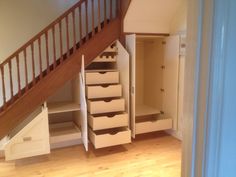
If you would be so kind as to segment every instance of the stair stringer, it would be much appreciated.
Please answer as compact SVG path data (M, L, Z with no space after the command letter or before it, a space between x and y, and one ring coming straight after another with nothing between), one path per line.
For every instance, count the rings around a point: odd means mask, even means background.
M14 128L19 124L32 112L50 96L61 87L68 81L75 77L80 71L81 67L81 59L82 55L85 55L85 67L104 50L108 46L114 41L118 39L120 35L120 20L121 19L117 18L104 27L103 29L84 44L61 65L51 72L39 82L24 95L0 114L0 139L6 135Z

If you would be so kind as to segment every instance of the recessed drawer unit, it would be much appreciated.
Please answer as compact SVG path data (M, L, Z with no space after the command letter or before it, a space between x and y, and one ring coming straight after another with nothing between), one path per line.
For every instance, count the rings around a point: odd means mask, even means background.
M136 128L136 134L148 133L149 132L165 130L173 128L172 127L172 119L170 118L166 119L160 119L147 121L141 122L137 122L136 125L135 130Z
M94 62L116 62L116 57L114 56L100 56L96 57L93 61Z
M89 113L92 114L111 113L109 112L124 112L125 110L125 101L122 97L121 99L104 100L89 100L87 101L88 109Z
M117 50L118 50L116 46L111 46L107 47L104 51L105 52L117 52Z
M90 126L92 130L98 130L114 128L119 127L127 127L128 125L128 114L124 113L122 114L113 114L96 116L94 115L89 115L89 120L88 118L89 126Z
M120 85L105 85L103 86L87 86L86 89L87 98L90 99L100 98L117 97L121 97L122 95L122 86Z
M89 72L85 73L86 81L86 85L93 85L110 84L118 84L119 82L119 72L117 71L102 71L100 72Z
M131 142L131 131L127 128L119 128L117 129L110 130L106 130L92 131L93 130L89 129L89 136L90 140L93 144L96 149L100 148L113 146L117 145L126 144Z

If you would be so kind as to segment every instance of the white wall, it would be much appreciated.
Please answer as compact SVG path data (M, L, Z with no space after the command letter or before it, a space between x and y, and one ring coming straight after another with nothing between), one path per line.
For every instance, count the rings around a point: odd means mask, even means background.
M13 0L0 0L0 63L13 53L20 47L28 41L72 6L80 0L39 0L23 0L19 1ZM24 61L23 51L19 55L19 62L21 85L21 89L26 85ZM29 46L26 50L28 73L28 78L29 82L33 80L32 67L32 54ZM18 91L16 58L12 61L12 64L13 94L16 94ZM34 42L34 49L35 73L37 77L40 72L38 41ZM43 70L45 70L47 65L46 62L46 46L45 35L41 37L41 44L42 66ZM10 97L9 66L5 66L4 69L5 84L6 90L6 99L9 101ZM54 54L53 49L53 44L52 29L48 33L49 64L53 63ZM59 25L55 26L56 55L56 59L60 58ZM66 39L66 27L65 18L62 21L62 29L63 53L65 54L67 50ZM78 7L75 12L76 43L80 40L79 21L79 11ZM73 42L72 13L69 16L69 47L73 47ZM85 13L85 4L83 4L81 9L82 17L82 37L86 36ZM103 1L100 1L101 5L101 21L103 21L104 15L104 5ZM89 31L92 31L92 20L90 15L89 16L88 22ZM91 0L88 0L88 15L91 14ZM2 92L0 91L0 107L3 103ZM115 14L115 0L113 0L113 18ZM95 15L97 14L97 1L95 1ZM107 8L107 15L109 18L111 9ZM97 26L98 22L97 18L95 17L95 26ZM107 1L108 3L106 7L110 7L110 1ZM2 82L0 82L0 90L2 89Z
M60 15L75 3L79 1L77 0L19 0L1 0L0 3L0 63L4 60L25 43L35 35L43 29Z
M183 0L150 0L146 1L142 0L132 0L129 9L126 15L124 23L124 31L126 32L143 33L170 33L171 29L171 22L174 16L181 5L181 4Z
M186 32L187 26L187 0L181 0L181 1L180 5L172 18L170 25L170 33L173 34L178 33L182 33Z

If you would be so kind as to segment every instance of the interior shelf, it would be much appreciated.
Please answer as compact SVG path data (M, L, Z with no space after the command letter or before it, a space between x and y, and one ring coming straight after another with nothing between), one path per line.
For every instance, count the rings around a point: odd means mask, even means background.
M49 128L50 130L50 144L57 143L68 141L79 139L81 138L81 133L80 129L76 126L74 122L62 122L64 123L60 123L50 124Z
M115 72L118 70L116 69L86 69L85 73L86 71L86 73L97 72Z
M48 113L51 114L59 113L68 112L76 111L80 110L80 105L78 103L72 102L55 102L53 103L48 103Z
M140 117L139 116L153 115L162 113L160 112L161 111L157 109L143 104L144 105L136 105L136 114L135 112L136 116Z

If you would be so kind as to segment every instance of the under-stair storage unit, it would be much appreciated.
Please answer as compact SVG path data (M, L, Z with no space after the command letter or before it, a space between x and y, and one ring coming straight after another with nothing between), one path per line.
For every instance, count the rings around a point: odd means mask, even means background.
M179 36L141 36L133 34L134 35L127 35L126 42L126 46L131 56L131 122L132 136L135 137L135 135L145 133L162 130L176 129L178 118L177 112L178 104L178 88L179 42Z
M81 112L79 111L81 110L80 103L80 93L79 80L78 75L76 78L69 82L61 89L47 101L49 120L50 143L51 148L56 148L74 145L83 143L82 142L81 121L80 116Z
M41 107L40 107L36 110L23 122L17 127L13 130L9 136L9 140L4 147L5 153L5 159L8 160L14 160L29 157L46 154L50 153L49 135L48 122L48 111L46 107L47 106L43 106Z
M86 89L87 107L88 114L89 138L93 144L95 148L100 148L124 144L131 142L131 132L129 126L129 56L127 52L121 44L117 40L109 47L89 65L86 69L84 74L85 76Z

